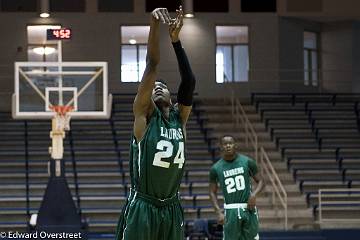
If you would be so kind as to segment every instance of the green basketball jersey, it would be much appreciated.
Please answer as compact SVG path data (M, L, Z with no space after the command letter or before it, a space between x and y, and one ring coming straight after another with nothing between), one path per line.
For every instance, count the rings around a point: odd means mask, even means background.
M137 144L133 136L130 152L130 170L132 187L141 192L160 199L165 199L174 196L178 191L182 179L185 160L185 154L184 150L185 142L185 138L183 130L179 111L175 108L171 107L168 121L156 106L149 122L147 128L142 140Z
M245 155L237 154L236 158L232 161L228 161L221 159L212 166L209 177L211 183L219 183L223 193L224 197L224 201L226 204L237 203L247 203L249 197L251 193L251 177L257 174L257 166L255 161Z

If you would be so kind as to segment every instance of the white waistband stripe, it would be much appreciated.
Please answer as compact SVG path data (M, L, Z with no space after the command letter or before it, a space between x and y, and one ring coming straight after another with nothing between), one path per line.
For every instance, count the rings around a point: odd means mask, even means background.
M224 208L227 209L234 209L243 208L247 208L247 203L235 203L231 204L224 204Z

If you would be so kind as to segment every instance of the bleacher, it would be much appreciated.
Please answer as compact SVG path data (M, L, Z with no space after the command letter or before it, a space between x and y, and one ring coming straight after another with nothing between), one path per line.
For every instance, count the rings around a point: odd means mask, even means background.
M318 190L338 188L343 189L358 189L360 185L360 126L359 107L360 95L356 94L277 94L257 93L252 95L252 103L255 107L282 156L297 183L302 193L306 196L307 204L313 208L314 216L317 220L319 211L318 200ZM349 192L329 192L322 197L333 202L322 206L323 215L337 219L348 218L360 219L360 192L355 191ZM346 199L349 203L343 203Z
M108 120L71 120L71 129L67 134L64 143L64 158L66 166L66 176L76 204L80 210L84 219L89 225L90 239L112 239L121 209L126 200L130 185L130 177L128 165L129 141L132 129L132 110L133 94L114 95L112 118ZM30 214L38 212L48 179L47 163L50 158L48 151L51 142L49 137L50 121L38 120L13 120L9 113L1 113L0 129L2 133L0 137L0 180L0 226L1 230L22 231L26 230ZM208 172L214 161L219 157L218 146L218 138L225 133L234 133L232 119L229 114L231 109L228 102L201 101L197 99L194 104L192 113L187 126L188 141L187 150L187 157L184 176L180 188L185 215L187 232L191 233L198 219L216 219L208 194ZM271 188L267 188L257 200L261 221L261 229L282 229L284 212L278 209L278 206L271 204ZM297 190L293 188L292 179L286 187L289 195L289 219L291 226L296 223L309 223L308 211ZM240 141L241 153L252 156L253 150ZM278 152L268 152L275 160L281 156ZM236 136L242 139L242 133L237 131ZM220 192L220 204L222 199Z
M88 223L92 238L113 238L114 231L120 214L121 208L124 204L130 187L130 180L128 164L128 153L133 119L132 110L133 94L114 95L112 119L95 121L71 120L71 130L67 134L64 144L64 158L66 165L66 176L75 201L81 212L83 217ZM2 133L0 137L0 230L22 231L26 230L30 214L38 211L45 189L48 178L47 163L50 158L48 151L51 141L49 136L50 126L50 121L38 120L16 121L12 119L9 113L1 113L0 129ZM201 110L196 111L196 105L187 125L187 161L184 177L180 187L187 225L190 229L195 218L215 218L208 195L208 172L213 162L213 158L209 136L207 136L211 130L206 128L203 123L207 120Z
M356 138L359 134L357 108L357 99L346 95L346 99L325 95L321 97L310 95L272 95L268 97L262 94L253 96L253 105L246 106L248 115L258 132L260 144L266 148L273 164L285 186L288 196L288 209L290 228L305 224L310 225L306 203L313 209L315 219L318 215L318 188L333 188L354 189L360 186L360 171L359 142ZM129 139L132 131L132 108L133 94L114 95L112 118L108 120L74 120L64 142L67 179L75 201L90 229L90 239L112 239L120 212L129 191L130 181L128 162ZM29 215L38 211L48 178L47 169L47 162L50 157L48 150L50 143L50 121L38 120L16 121L12 119L9 113L1 113L0 135L0 229L26 231ZM254 150L245 145L242 132L234 132L229 101L196 100L187 126L188 142L185 172L180 188L185 215L187 232L191 233L198 219L216 219L208 194L208 172L212 164L219 156L217 141L219 137L225 133L234 134L240 140L239 145L241 153L252 156ZM262 230L281 229L283 225L283 211L271 203L271 189L268 185L266 190L257 200ZM323 215L340 217L346 215L358 216L359 205L353 204L347 208L340 204L323 204ZM323 199L360 201L360 192L350 192L328 192ZM271 239L272 233L262 232L263 237ZM293 179L296 179L297 189L293 189ZM303 196L299 195L300 190Z
M245 102L243 106L248 117L256 130L260 146L264 147L273 165L287 192L288 224L289 229L313 229L314 222L312 218L312 214L311 209L307 207L304 199L293 179L292 175L288 173L287 167L281 160L281 155L275 147L271 140L269 135L266 131L264 125L261 121L259 116L256 112L255 107ZM225 134L232 134L237 140L238 151L255 159L254 150L252 144L246 145L244 129L236 129L232 115L232 107L230 99L201 99L201 104L198 104L197 109L202 109L209 120L204 124L210 129L215 129L211 133L212 139L211 143L214 154L217 158L219 156L218 139ZM273 189L268 176L264 176L266 183L266 187L262 194L257 197L257 203L260 219L260 225L261 231L280 229L284 229L284 211L278 199L273 205L271 200L274 189Z

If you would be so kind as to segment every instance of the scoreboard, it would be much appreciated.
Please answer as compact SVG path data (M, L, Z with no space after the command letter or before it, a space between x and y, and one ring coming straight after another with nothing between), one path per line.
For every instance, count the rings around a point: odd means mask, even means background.
M67 28L63 28L59 29L47 29L47 40L70 40L72 36L72 32L71 29Z

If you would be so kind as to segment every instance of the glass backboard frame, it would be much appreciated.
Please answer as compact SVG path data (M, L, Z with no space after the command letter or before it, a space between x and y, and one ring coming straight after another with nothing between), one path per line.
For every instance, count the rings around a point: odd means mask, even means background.
M24 76L24 74L31 79L31 75L41 74L46 75L55 75L59 76L66 75L90 75L89 80L85 85L89 84L90 85L96 80L98 76L102 75L102 107L100 111L76 111L77 109L69 113L72 119L110 119L112 103L112 95L108 93L108 71L107 62L15 62L14 66L15 68L15 72L14 93L12 97L12 115L14 119L49 119L53 118L55 113L47 107L45 92L43 92L44 107L44 111L21 111L20 108L20 75ZM50 68L58 68L58 71L44 72L25 72L21 69L31 67ZM72 71L72 72L62 70L67 67L81 68L90 67L95 67L99 69L99 72ZM84 89L77 89L76 94L74 94L74 101L77 105L76 97L77 98L86 90L86 86ZM35 88L32 89L36 92ZM51 88L47 89L51 91ZM37 94L41 94L38 91ZM64 103L65 106L68 103Z

